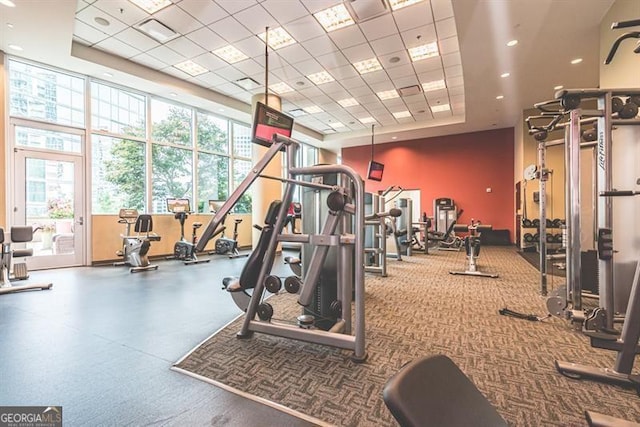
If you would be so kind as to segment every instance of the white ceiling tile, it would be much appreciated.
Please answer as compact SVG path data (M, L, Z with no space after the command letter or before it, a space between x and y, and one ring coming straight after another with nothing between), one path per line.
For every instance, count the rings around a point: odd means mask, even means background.
M452 88L465 85L464 84L463 77L461 76L457 76L459 77L446 78L446 83L448 88Z
M186 37L199 45L208 51L212 51L222 47L228 44L228 42L219 36L207 27L204 27L197 30L186 35Z
M410 64L400 66L387 69L386 68L387 73L391 79L393 79L410 75L413 75L415 72L412 64L408 63Z
M376 56L373 50L368 43L353 46L342 50L345 57L352 63L362 61Z
M217 3L226 10L229 14L233 15L235 13L248 8L256 4L256 0L216 0Z
M147 53L144 53L128 59L141 64L153 69L160 69L166 66L166 64L152 56Z
M313 98L313 100L316 104L320 105L319 104L330 102L333 102L330 97L329 97L323 93L321 93Z
M411 110L417 110L426 108L427 104L426 99L423 93L419 93L421 94L411 95L403 98L407 107Z
M121 41L126 43L132 46L141 51L146 51L154 48L160 45L158 42L131 27L117 34L115 37Z
M323 94L323 92L316 86L311 86L313 87L309 87L299 90L299 92L314 102L318 102L314 99L319 96Z
M183 0L177 5L182 9L202 23L207 25L222 19L228 16L228 13L221 7L212 0Z
M236 48L249 57L255 57L264 56L265 48L265 43L261 39L256 36L252 35L242 40L235 42L234 45ZM278 51L278 55L279 54L282 49Z
M347 65L335 68L332 68L328 70L331 75L337 80L340 80L342 83L342 80L357 77L359 76L359 74L352 65Z
M278 49L277 54L284 58L288 63L293 64L311 59L313 57L299 44L295 44Z
M273 70L272 73L278 78L283 81L293 81L294 79L298 79L303 78L302 74L297 70L291 66L286 66L281 68Z
M463 70L461 65L453 65L455 66L445 68L445 76L448 78L456 77L464 75L463 74Z
M348 98L351 98L352 96L348 91L341 86L340 88L335 90L334 92L330 93L323 87L322 90L330 96L333 100L337 101ZM346 108L341 106L340 106L340 108ZM350 107L345 107L348 108Z
M335 82L331 82L324 84L321 85L320 88L325 94L330 95L337 93L345 93L345 91L343 87L338 82L334 81Z
M366 86L366 82L358 75L356 75L356 76L348 78L344 78L340 80L340 82L344 87L352 90L353 89L359 87Z
M225 94L232 95L245 92L242 88L232 83L223 83L223 84L215 86L214 89L221 92Z
M110 35L114 35L124 30L127 26L126 24L94 6L90 6L80 11L76 16L76 18L100 31ZM101 18L106 20L110 23L107 27L96 23L95 18Z
M168 65L173 65L180 62L184 61L186 58L174 51L170 49L162 45L148 51L147 52L152 56Z
M317 56L316 59L321 65L327 69L334 68L342 67L343 66L350 65L349 61L345 58L343 54L339 52L333 52L328 54Z
M318 56L339 50L329 37L325 35L306 41L302 43L303 47L313 56Z
M459 95L464 95L464 87L462 86L458 86L456 87L452 87L448 88L449 95L452 97Z
M139 50L132 47L126 44L115 38L111 37L93 45L100 49L114 54L125 58L129 58L137 55L141 53Z
M447 38L456 36L457 32L454 18L452 17L440 21L436 21L436 27L438 36L441 40Z
M380 70L378 71L372 72L364 74L361 77L370 85L376 83L386 82L390 82L389 78L387 74L384 70Z
M337 46L341 49L345 49L349 47L365 43L367 41L359 27L356 25L352 25L347 27L336 30L329 33L329 36Z
M234 18L239 22L252 34L260 34L265 32L265 27L274 28L280 26L276 19L267 12L261 5L258 4L234 14Z
M422 72L418 74L418 77L421 83L425 83L433 81L440 80L444 79L444 72L441 68L426 72Z
M76 6L76 13L89 6L89 4L87 1L83 0L79 0Z
M413 62L413 66L415 70L418 74L425 72L442 69L442 64L441 60L439 56L434 56L436 57L432 57Z
M166 46L174 50L187 58L191 58L202 54L206 52L202 47L185 37L181 36L164 44Z
M301 42L325 35L325 32L316 19L311 16L306 16L289 23L284 27L292 37L299 42Z
M187 80L192 76L172 66L171 67L167 67L162 69L161 71L166 74L168 74L183 80Z
M215 71L216 74L222 77L228 81L233 82L241 78L246 77L246 74L240 71L234 67L230 65L219 69Z
M461 63L461 57L459 52L454 52L456 53L445 54L447 55L442 55L442 60L444 67L447 67L455 65L460 65Z
M451 0L431 0L431 5L433 12L435 20L440 20L454 16L452 4Z
M445 39L441 39L439 43L439 49L441 55L447 54L454 53L459 51L458 37L450 37Z
M388 108L392 108L395 110L397 110L396 106L397 107L405 107L405 105L404 101L402 97L398 98L395 98L382 101L384 105Z
M297 0L266 0L260 4L274 17L282 24L287 23L306 15L308 10Z
M343 2L341 0L313 0L304 2L306 9L312 14L325 9L329 8Z
M202 27L202 24L193 17L176 5L172 5L159 11L153 15L154 18L178 33L185 35Z
M295 64L294 68L295 68L301 73L306 76L315 73L319 72L324 70L322 66L314 59L308 59L310 60L303 61Z
M432 42L437 40L435 27L432 23L428 25L424 25L416 28L401 32L402 39L407 47L413 47Z
M442 97L431 97L427 91L427 94L426 94L429 105L432 106L448 104L449 100L448 96Z
M359 26L368 40L374 40L389 36L398 32L395 23L391 14L386 14L379 17L360 23Z
M429 2L423 2L412 6L403 8L393 12L393 17L400 32L404 31L434 22L429 6Z
M92 44L99 42L105 39L110 36L109 35L79 20L75 20L74 29L74 35L80 37L88 42Z
M281 68L289 65L285 60L278 55L271 53L268 58L268 65L270 70ZM265 67L266 59L265 55L260 55L252 58L263 67Z
M112 16L129 25L132 25L148 17L147 13L130 2L126 0L99 0L93 3L93 6L97 7Z
M402 88L410 86L417 85L420 83L415 75L411 75L413 76L408 76L396 79L393 80L394 85L398 88Z
M449 93L447 89L441 89L433 91L425 92L425 96L429 99L445 99L448 97Z
M245 39L253 34L243 26L234 18L230 16L221 20L217 22L211 26L215 33L219 35L224 39L230 43L233 43L239 40Z
M193 61L201 65L209 70L214 71L225 67L229 65L224 61L216 56L208 52L207 52L194 58L193 57Z
M221 77L212 72L209 72L198 76L196 76L196 80L200 81L203 85L204 83L206 87L210 87L218 85L225 83L225 80Z
M372 47L377 56L385 55L389 53L397 52L401 52L405 51L404 43L398 34L394 34L387 37L372 41L371 44Z
M450 102L453 104L464 104L465 100L465 99L464 95L459 95L455 96L450 96Z
M247 75L252 75L258 73L264 74L264 67L254 60L250 58L236 63L232 65L242 72Z
M359 97L367 95L373 95L373 93L370 87L368 86L347 86L347 88L351 94L352 94L357 97Z

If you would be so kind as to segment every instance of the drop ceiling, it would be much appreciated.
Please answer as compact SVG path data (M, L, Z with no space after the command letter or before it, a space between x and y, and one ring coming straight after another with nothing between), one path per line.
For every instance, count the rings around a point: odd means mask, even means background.
M516 125L523 108L552 95L554 86L583 87L598 85L599 24L613 0L426 0L392 11L388 0L175 0L152 15L128 0L21 1L0 16L5 27L10 22L14 27L0 32L0 48L5 52L166 96L173 92L177 101L189 102L234 117L248 118L252 96L265 90L265 68L268 63L268 86L284 83L292 90L280 93L283 111L296 113L297 131L316 145L334 149L371 142L371 124L375 124L376 143ZM313 15L343 3L355 23L328 33ZM278 49L270 49L266 62L264 41L257 36L267 29L284 28L296 42ZM137 28L148 20L174 32L162 43ZM413 62L409 56L409 49L436 41L437 55ZM213 52L231 45L247 58L231 64ZM375 58L382 69L361 74L353 64ZM193 76L175 66L190 61L204 68L202 74ZM323 70L334 80L317 85L308 77ZM252 89L244 89L237 81L248 77L256 83ZM380 95L387 91L396 91L400 96L382 101ZM24 50L16 53L7 48L9 44L24 44ZM570 59L584 58L580 66L571 66ZM506 47L507 41L518 38L517 46Z

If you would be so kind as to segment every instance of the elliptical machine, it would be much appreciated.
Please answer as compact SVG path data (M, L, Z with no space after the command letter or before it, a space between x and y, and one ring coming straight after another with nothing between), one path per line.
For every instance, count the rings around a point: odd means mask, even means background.
M131 273L150 270L157 270L158 265L151 264L148 258L148 252L152 241L160 241L161 237L155 234L151 234L153 228L153 224L151 215L145 214L138 215L137 209L120 209L118 223L125 224L125 234L121 235L122 241L122 250L117 251L116 254L124 259L123 261L114 263L113 266L129 265ZM134 225L134 231L137 235L132 235L131 230L131 225Z
M209 258L203 259L198 259L196 251L197 237L197 231L203 224L195 221L192 225L192 241L190 242L185 239L184 226L186 220L191 212L189 199L166 198L167 206L168 211L174 214L174 218L178 220L180 224L180 239L174 245L174 249L173 256L167 257L167 259L175 259L183 261L185 265L211 262Z

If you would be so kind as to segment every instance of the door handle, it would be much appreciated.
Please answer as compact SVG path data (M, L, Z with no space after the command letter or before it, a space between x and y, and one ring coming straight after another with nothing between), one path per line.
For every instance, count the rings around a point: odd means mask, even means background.
M76 222L79 225L83 225L84 220L82 216L78 218Z

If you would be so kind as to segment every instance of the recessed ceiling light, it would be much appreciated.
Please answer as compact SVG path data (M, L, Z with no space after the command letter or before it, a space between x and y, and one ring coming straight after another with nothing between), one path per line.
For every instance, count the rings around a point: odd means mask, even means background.
M219 57L228 63L232 64L248 58L248 56L243 53L232 45L228 45L226 46L212 51L212 53Z
M392 99L400 97L399 96L398 92L394 89L393 89L391 90L390 90L378 92L376 94L381 100L385 100Z
M331 82L335 80L330 74L325 71L315 73L307 76L305 76L315 84L318 85Z
M439 52L437 42L432 42L427 44L410 48L409 47L408 51L413 62L414 62L431 57L438 56Z
M147 13L152 14L172 4L171 0L128 0L132 3L136 5L146 11Z
M287 113L293 117L298 117L307 114L303 109L293 109L295 110L291 110Z
M113 74L109 72L105 72L102 74L106 77L113 77Z
M170 96L175 97L179 96L176 94L178 93L173 92L172 93L171 91Z
M445 81L441 79L442 80L437 80L429 82L423 83L422 82L422 87L424 92L432 91L446 88L446 86Z
M18 51L23 51L23 48L21 46L13 44L9 44L8 47L11 49Z
M450 105L448 104L444 104L442 105L438 105L430 107L432 112L432 113L448 111L450 110Z
M510 76L510 73L506 72L506 73L501 74L501 78L505 78Z
M332 123L328 123L328 125L335 129L342 128L346 126L343 123L339 122L330 122Z
M583 61L582 58L578 58L571 60L571 64L573 64L573 65L581 63Z
M389 58L389 63L397 63L401 61L400 57L396 56Z
M282 94L295 91L294 90L294 89L285 83L283 82L278 82L280 83L276 83L269 86L270 89L277 94Z
M249 77L244 77L246 78L239 79L235 81L235 85L236 84L246 90L252 90L257 88L261 86L260 85L259 83L253 79Z
M308 107L303 107L303 110L309 114L312 114L321 113L325 110L323 110L317 106L313 105Z
M343 107L349 107L359 105L358 101L353 98L345 98L347 99L338 100L337 102Z
M392 113L394 117L398 119L403 118L411 117L411 115L409 111L402 111L400 112L396 112Z
M396 140L397 138L397 136L392 136L391 138L392 140Z
M315 13L314 16L326 31L328 32L351 25L355 23L345 6L342 3L330 8Z
M500 100L504 98L504 97L503 95L499 95L495 97L497 98L495 99Z
M369 117L366 117L358 119L362 124L368 124L375 123L376 121L373 117L367 116Z
M554 90L559 90L563 89L564 86L562 85L556 85L558 86L554 86Z
M390 5L392 9L394 11L408 6L414 4L424 1L422 0L389 0Z
M102 17L95 17L94 20L96 23L102 26L109 26L110 24L110 22L106 19Z
M180 35L162 23L155 19L150 19L143 22L136 27L135 28L156 40L161 43L164 43Z
M518 44L518 40L514 39L509 41L505 44L509 47L512 47Z
M363 74L383 69L376 57L354 63L352 64L360 74Z
M0 0L0 5L3 5L9 7L15 7L15 3L13 1L9 0Z
M192 76L196 76L208 72L208 70L196 63L190 60L185 61L174 65L178 69Z
M277 27L268 31L268 44L272 49L276 50L283 47L296 43L296 41L281 27ZM266 32L259 34L259 38L266 42L266 37L267 33Z

